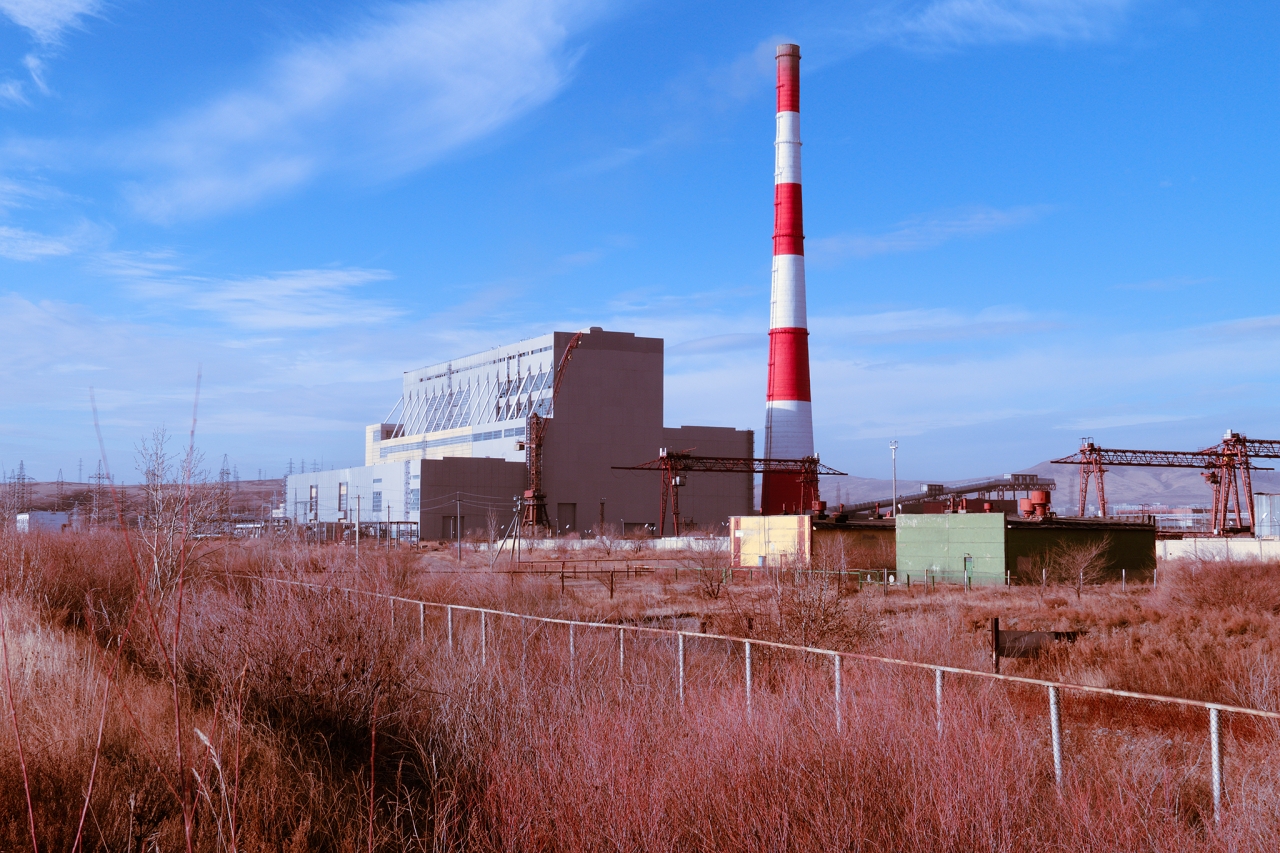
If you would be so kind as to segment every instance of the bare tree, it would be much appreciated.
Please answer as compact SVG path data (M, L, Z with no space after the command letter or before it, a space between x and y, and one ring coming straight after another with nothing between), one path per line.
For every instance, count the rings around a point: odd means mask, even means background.
M192 448L180 456L170 448L171 436L161 427L139 442L135 453L137 469L143 478L137 514L138 536L148 575L147 581L151 592L162 598L175 585L182 567L191 562L201 533L209 531L218 514L218 492L208 482L207 473L200 469L203 456Z
M1097 539L1080 542L1062 542L1036 556L1032 562L1033 581L1038 575L1042 589L1051 586L1069 586L1074 588L1078 598L1082 595L1083 585L1097 583L1104 579L1110 564L1109 554L1111 546L1111 540L1109 534Z

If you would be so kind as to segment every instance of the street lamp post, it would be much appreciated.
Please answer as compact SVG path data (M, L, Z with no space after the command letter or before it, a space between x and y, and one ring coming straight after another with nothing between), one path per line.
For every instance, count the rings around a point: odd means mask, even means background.
M890 440L889 445L891 450L892 462L892 500L893 502L892 515L896 520L897 510L897 494L896 471L896 451L899 443L895 440Z

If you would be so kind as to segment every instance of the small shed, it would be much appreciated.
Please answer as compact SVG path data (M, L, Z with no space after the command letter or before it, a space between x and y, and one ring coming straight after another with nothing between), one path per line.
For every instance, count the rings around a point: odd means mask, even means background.
M778 565L786 559L833 569L893 569L895 556L895 533L893 519L838 521L820 516L802 515L780 515L776 516L735 516L730 519L732 565L739 567Z
M41 511L32 511L15 514L15 528L17 532L24 533L38 531L63 531L72 526L72 515L67 512Z
M734 516L730 518L730 532L731 564L737 567L776 566L787 560L808 563L811 554L812 530L812 517L805 515L779 515L775 516Z

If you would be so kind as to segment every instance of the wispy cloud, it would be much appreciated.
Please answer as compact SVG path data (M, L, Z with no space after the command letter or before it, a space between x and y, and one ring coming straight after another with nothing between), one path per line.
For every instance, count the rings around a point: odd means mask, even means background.
M1054 428L1058 429L1081 430L1108 429L1149 424L1178 422L1201 417L1201 415L1142 413L1114 413L1075 418Z
M97 14L101 7L100 0L0 0L0 12L14 23L26 29L42 46L56 44L65 30L78 26L84 18Z
M65 30L80 27L84 18L98 14L102 6L101 0L0 0L0 14L27 31L36 43L36 50L24 57L23 62L30 76L30 82L39 93L48 94L49 89L44 76L45 64L42 54L47 54L59 45ZM0 102L12 105L25 105L29 103L27 82L15 79L0 81Z
M316 38L294 45L266 66L259 83L227 94L110 152L115 157L128 148L131 162L145 176L129 187L128 196L143 215L161 221L219 212L288 191L326 173L345 172L376 180L418 169L502 127L553 97L565 85L573 62L569 37L597 15L595 0L452 0L445 2L384 5L342 35Z
M1110 38L1116 33L1135 4L1134 0L935 0L908 11L890 25L897 39L944 45L1019 43L1041 40L1060 41L1087 41Z
M1025 336L1030 330L1042 331L1050 327L1049 323L1020 308L995 306L967 313L947 308L928 308L881 312L861 315L838 315L820 314L810 321L816 338L839 342L840 347L876 342L915 340L948 340L960 336L971 339L1001 335Z
M0 257L20 261L33 261L48 257L70 255L77 249L77 239L69 237L56 237L40 234L17 227L0 226Z
M879 234L847 234L815 239L809 242L811 252L817 261L849 258L868 258L876 255L916 251L933 248L954 239L974 237L1011 229L1036 221L1053 208L1043 205L1034 205L1001 209L979 207L944 215L919 218L900 223L890 231Z
M1268 315L1221 322L1206 326L1205 331L1215 336L1235 338L1257 336L1273 338L1280 329L1280 315Z
M172 254L162 253L119 253L102 258L103 271L125 280L130 291L136 296L181 309L208 314L226 324L249 331L275 333L328 329L350 324L372 325L385 322L405 313L385 301L361 292L365 287L394 278L385 270L349 268L295 270L257 276L218 278L187 274Z

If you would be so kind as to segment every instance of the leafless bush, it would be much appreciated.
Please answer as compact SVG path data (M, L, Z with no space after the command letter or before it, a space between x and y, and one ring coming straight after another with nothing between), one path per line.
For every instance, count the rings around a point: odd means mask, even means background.
M706 598L713 600L719 599L724 586L728 583L731 569L731 554L727 539L709 537L693 539L690 549L685 550L680 558L681 567L694 573L697 580L699 593Z
M1110 535L1105 535L1099 539L1082 542L1063 542L1038 554L1031 560L1031 581L1038 580L1043 588L1051 586L1066 586L1074 588L1079 601L1084 586L1095 584L1106 578L1110 564L1108 554L1111 547Z
M839 576L810 570L809 566L795 560L786 560L782 565L765 570L765 595L761 597L740 595L731 600L736 632L765 639L806 646L849 649L865 645L880 633L879 617L863 599L850 600L842 597Z

